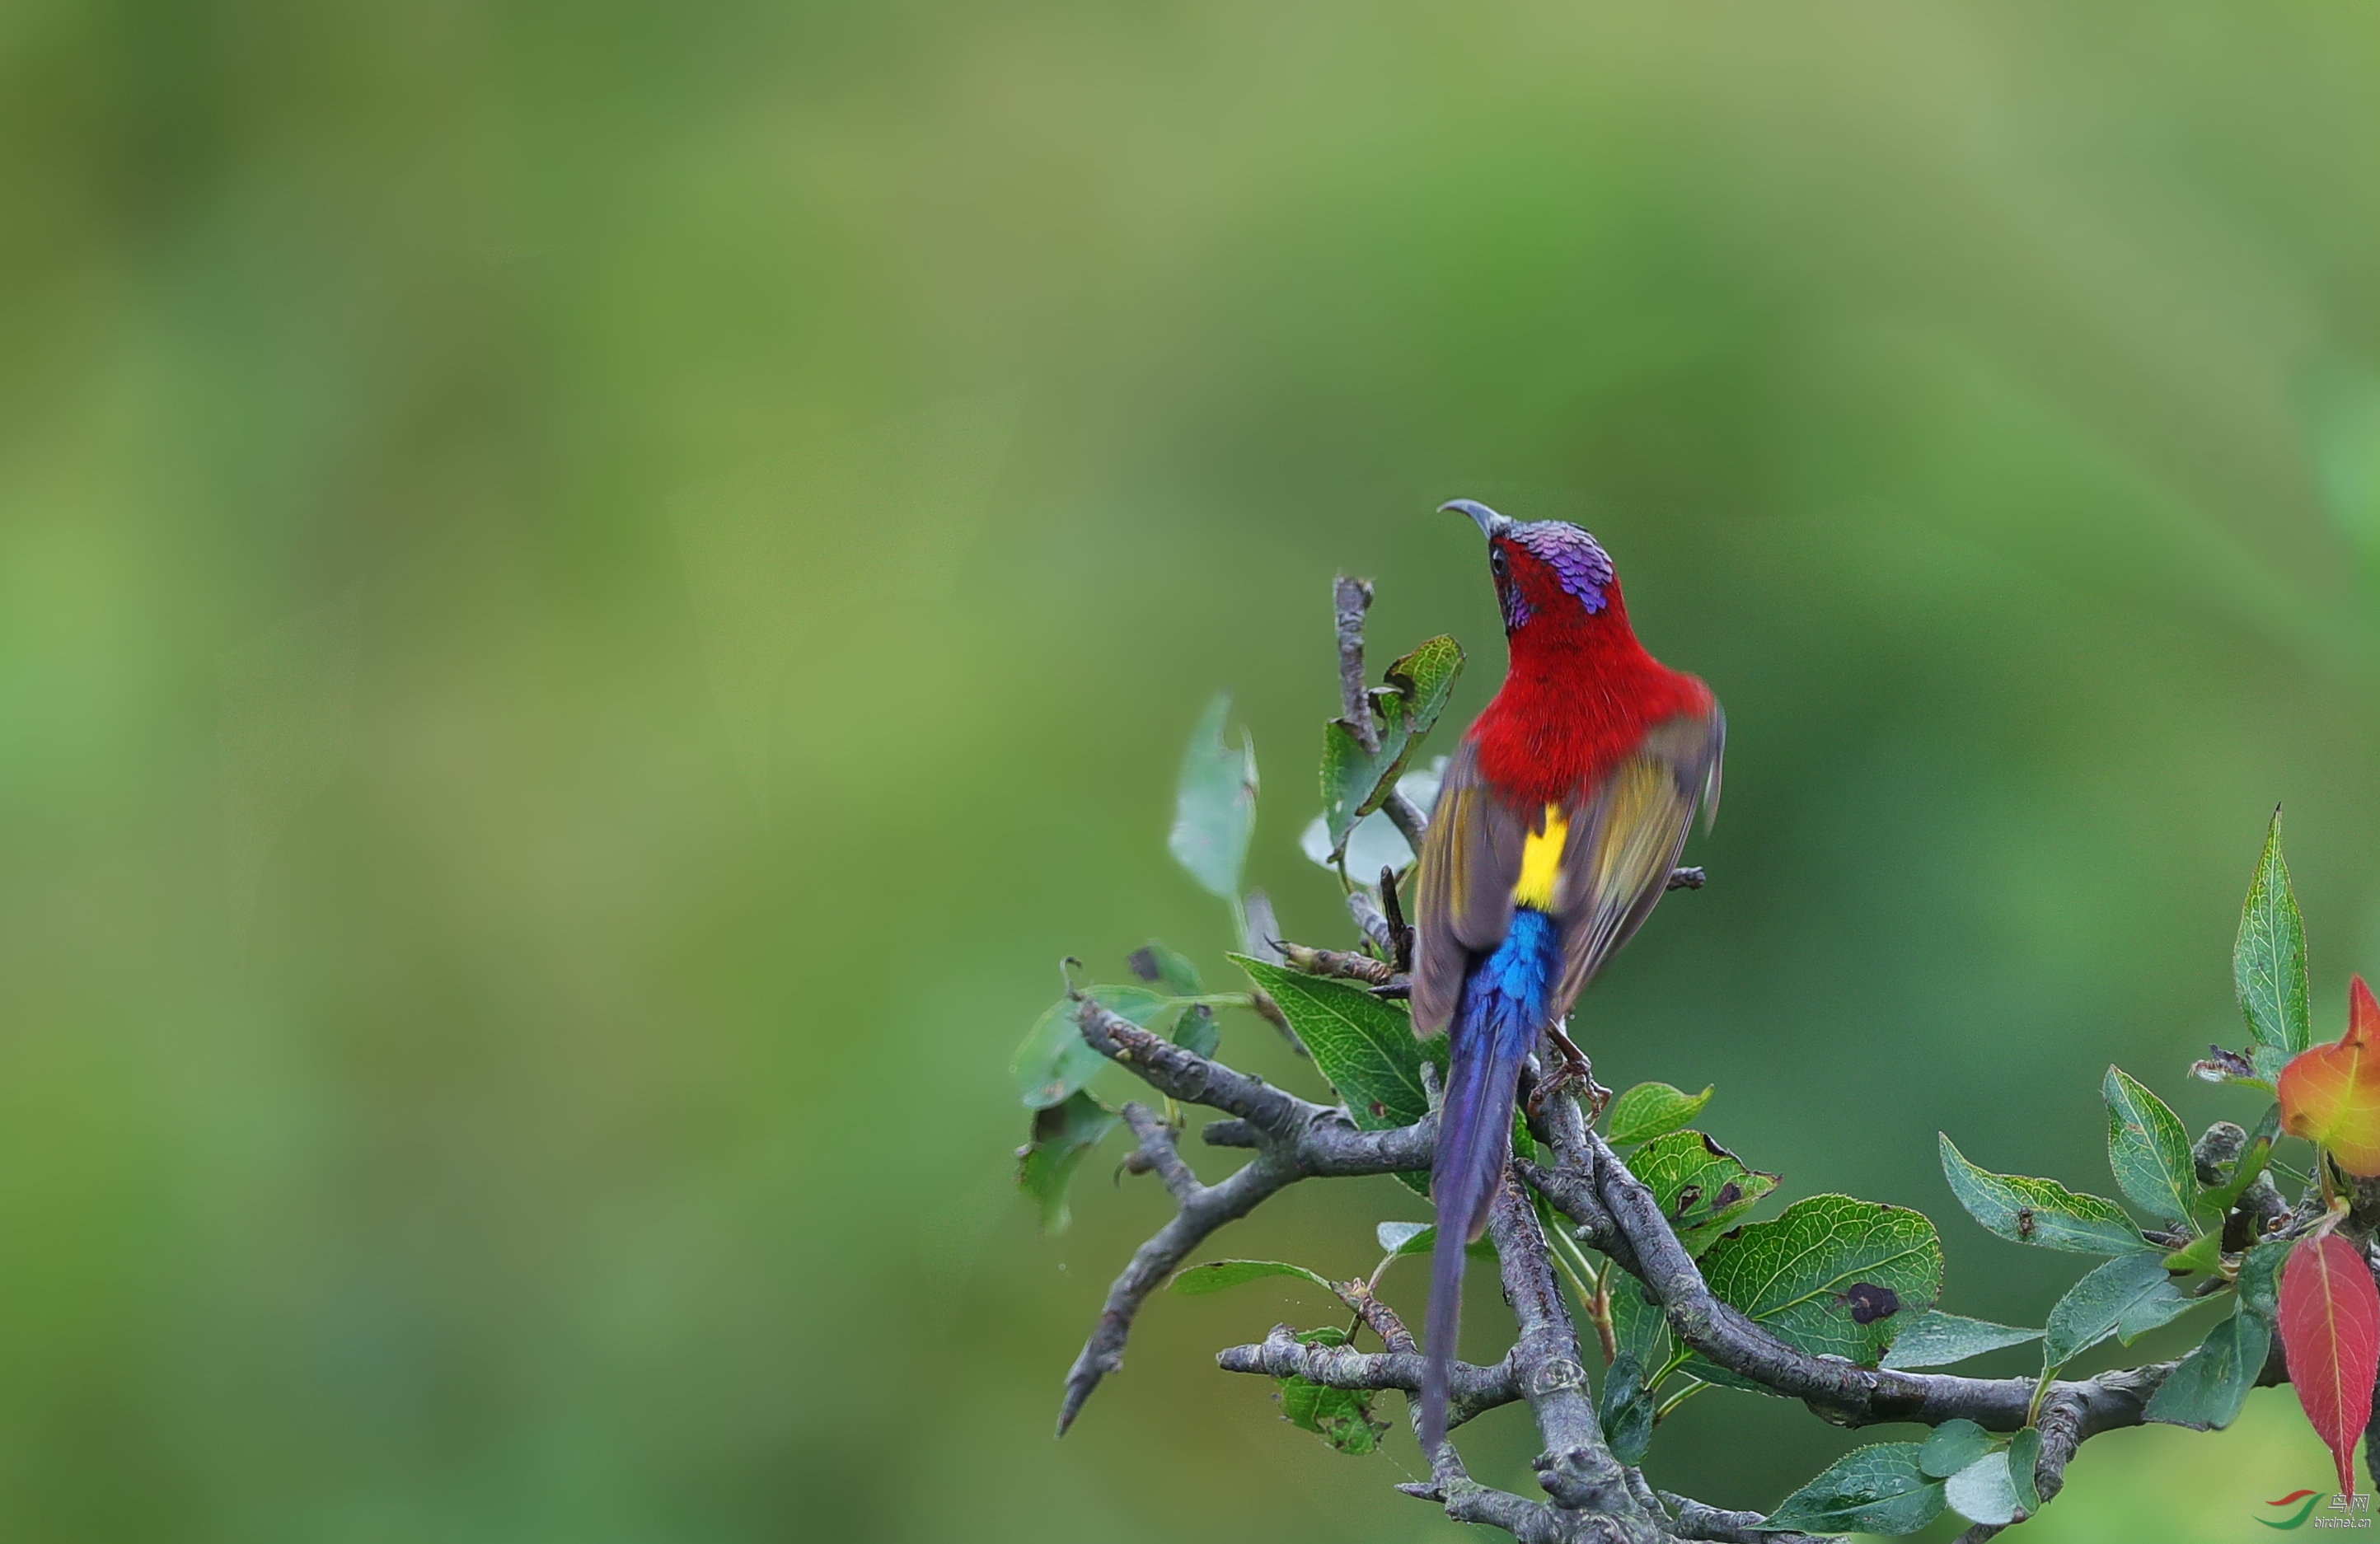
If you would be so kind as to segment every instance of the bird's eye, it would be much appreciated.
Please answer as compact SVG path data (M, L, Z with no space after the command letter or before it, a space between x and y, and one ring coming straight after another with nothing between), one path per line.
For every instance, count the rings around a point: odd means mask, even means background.
M1491 573L1498 581L1504 581L1508 576L1508 561L1504 552L1500 546L1491 547L1490 558Z

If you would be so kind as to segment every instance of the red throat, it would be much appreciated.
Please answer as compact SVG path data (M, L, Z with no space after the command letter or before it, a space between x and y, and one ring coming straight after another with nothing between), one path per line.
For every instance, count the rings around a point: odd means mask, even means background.
M1632 632L1616 579L1607 587L1603 610L1591 614L1575 608L1546 608L1509 634L1510 660L1505 683L1466 733L1487 782L1514 802L1530 807L1561 801L1630 754L1651 726L1682 714L1709 712L1714 697L1701 680L1664 667L1645 649Z

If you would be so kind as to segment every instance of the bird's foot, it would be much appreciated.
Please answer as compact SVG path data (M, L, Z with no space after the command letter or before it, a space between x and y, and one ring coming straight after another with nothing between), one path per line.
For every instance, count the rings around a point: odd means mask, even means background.
M1539 1080L1529 1099L1532 1115L1541 1113L1545 1102L1559 1093L1571 1092L1579 1095L1585 1106L1589 1124L1597 1119L1613 1096L1611 1091L1594 1080L1590 1059L1566 1034L1560 1024L1548 1027L1547 1034L1559 1054L1559 1064L1549 1075Z

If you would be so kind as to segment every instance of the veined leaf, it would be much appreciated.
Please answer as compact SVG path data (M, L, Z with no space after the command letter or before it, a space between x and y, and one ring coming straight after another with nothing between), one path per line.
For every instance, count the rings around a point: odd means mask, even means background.
M1702 1255L1732 1222L1777 1188L1779 1176L1749 1169L1736 1155L1700 1131L1685 1130L1657 1138L1627 1157L1631 1172L1651 1190L1689 1254Z
M2111 1255L2154 1248L2142 1236L2137 1226L2116 1203L2094 1195L2072 1192L2052 1180L1990 1173L1969 1163L1945 1134L1937 1134L1944 1174L1958 1200L1980 1224L2003 1238L2070 1252Z
M2008 1454L2010 1476L2021 1509L2028 1517L2040 1512L2044 1503L2038 1493L2036 1474L2043 1435L2037 1426L2030 1426L2013 1435Z
M1285 1276L1301 1279L1335 1295L1336 1287L1318 1273L1282 1261L1269 1261L1227 1260L1195 1265L1178 1272L1172 1280L1171 1291L1184 1296L1208 1295L1257 1279Z
M1781 1502L1761 1526L1774 1530L1796 1529L1817 1534L1852 1531L1894 1536L1916 1532L1940 1514L1945 1501L1942 1482L1928 1478L1918 1465L1919 1442L1880 1443L1853 1450Z
M1321 1436L1332 1448L1353 1456L1374 1453L1389 1424L1372 1417L1373 1394L1367 1391L1339 1390L1293 1376L1276 1380L1284 1417L1293 1425ZM1301 1333L1296 1339L1308 1345L1342 1345L1348 1343L1346 1332L1334 1327Z
M2305 1050L2311 1043L2303 927L2282 854L2280 810L2277 807L2243 911L2235 947L2234 969L2238 997L2257 1045L2285 1056ZM2258 1055L2259 1071L2266 1058Z
M1612 1454L1624 1464L1641 1465L1652 1433L1656 1402L1653 1392L1645 1385L1645 1369L1630 1349L1620 1349L1606 1372L1598 1399L1598 1416Z
M1255 820L1258 781L1252 739L1245 733L1240 746L1230 745L1224 737L1232 696L1225 691L1210 701L1185 750L1177 792L1176 812L1168 848L1179 863L1208 892L1237 904L1240 879Z
M1386 802L1413 751L1422 742L1442 712L1465 661L1462 649L1451 636L1433 637L1390 665L1386 673L1388 687L1372 689L1368 696L1379 750L1367 753L1354 728L1342 718L1325 724L1320 789L1331 856L1337 859L1358 821Z
M1900 1329L1879 1365L1887 1369L1908 1369L1947 1366L1992 1351L2040 1339L2045 1332L2012 1327L1929 1309Z
M1428 1111L1420 1068L1426 1058L1445 1067L1446 1043L1442 1035L1426 1043L1415 1041L1407 1011L1349 982L1309 975L1235 954L1232 957L1276 1003L1360 1129L1383 1129L1413 1124ZM1427 1194L1427 1175L1415 1172L1397 1176L1417 1193Z
M2360 974L2350 980L2348 1028L2338 1042L2302 1051L2289 1061L2277 1081L2282 1128L2323 1146L2346 1172L2363 1177L2380 1176L2380 1006Z
M2127 1341L2185 1310L2192 1303L2173 1285L2159 1253L2144 1252L2117 1256L2085 1275L2050 1309L2045 1337L2045 1366L2055 1368L2114 1333Z
M1073 999L1062 997L1038 1018L1012 1057L1012 1076L1021 1100L1028 1109L1043 1109L1061 1104L1079 1090L1107 1061L1084 1039L1076 1024ZM1172 999L1143 987L1094 985L1085 995L1142 1028L1149 1028L1172 1007Z
M2191 1221L2198 1193L2189 1136L2178 1116L2157 1095L2111 1065L2104 1080L2103 1094L2108 1112L2108 1142L2110 1165L2124 1194L2151 1213L2172 1224Z
M1616 1352L1633 1354L1641 1368L1665 1367L1671 1354L1672 1342L1663 1309L1651 1299L1640 1280L1615 1267L1607 1272L1609 1302Z
M1616 1145L1633 1145L1676 1131L1690 1123L1713 1096L1710 1086L1692 1096L1666 1083L1645 1082L1632 1087L1612 1102L1608 1119L1609 1140Z
M2355 1248L2336 1234L2301 1238L2290 1252L2279 1283L2278 1323L2292 1383L2309 1419L2336 1458L2341 1491L2354 1493L2354 1449L2370 1418L2375 1377L2380 1375L2380 1298L2370 1271Z
M1799 1200L1771 1221L1753 1224L1717 1242L1701 1262L1706 1281L1714 1294L1795 1348L1815 1355L1837 1355L1863 1367L1875 1367L1902 1324L1932 1306L1941 1288L1942 1256L1934 1227L1921 1212L1837 1195L1824 1195Z
M1040 1205L1042 1232L1050 1236L1062 1232L1071 1222L1065 1193L1083 1157L1118 1124L1118 1116L1079 1091L1057 1104L1035 1112L1028 1144L1017 1150L1019 1187Z
M1960 1472L1997 1447L1999 1441L1972 1419L1957 1418L1941 1423L1921 1445L1917 1464L1929 1478L1946 1478Z
M2204 1430L2225 1429L2236 1417L2269 1355L2272 1326L2264 1319L2242 1307L2211 1328L2198 1347L2192 1350L2157 1389L2144 1410L2145 1419Z
M1945 1482L1945 1499L1951 1509L1975 1523L2004 1526L2017 1518L2021 1508L2010 1474L2010 1454L2005 1450L1996 1450L1982 1456Z

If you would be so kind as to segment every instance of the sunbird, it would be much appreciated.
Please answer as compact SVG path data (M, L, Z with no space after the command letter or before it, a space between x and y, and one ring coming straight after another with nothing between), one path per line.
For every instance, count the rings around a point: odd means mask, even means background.
M1427 1313L1420 1436L1432 1452L1446 1433L1449 1369L1457 1339L1465 1244L1482 1235L1509 1160L1520 1068L1544 1036L1573 1074L1585 1066L1563 1022L1583 987L1644 922L1665 892L1696 811L1716 814L1725 724L1713 693L1700 679L1660 665L1633 633L1610 558L1586 530L1560 521L1517 523L1474 501L1455 500L1439 508L1470 516L1483 532L1508 640L1509 669L1497 695L1466 731L1442 778L1418 862L1411 995L1413 1029L1423 1037L1451 1030L1431 1188L1438 1219Z

